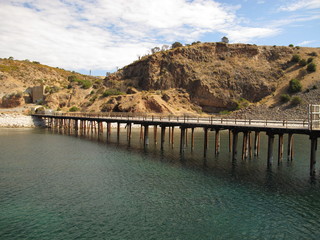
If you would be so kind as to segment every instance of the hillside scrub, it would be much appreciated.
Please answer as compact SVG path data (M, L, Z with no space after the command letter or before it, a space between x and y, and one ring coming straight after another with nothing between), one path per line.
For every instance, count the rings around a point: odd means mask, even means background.
M315 72L316 70L316 64L312 62L308 64L307 67L307 71L310 72Z
M106 97L114 95L122 95L126 94L116 89L109 89L105 91L102 95L104 97Z
M291 81L290 79L289 86L289 90L288 88L289 93L294 93L301 92L302 88L301 82L300 81L296 79L292 79Z

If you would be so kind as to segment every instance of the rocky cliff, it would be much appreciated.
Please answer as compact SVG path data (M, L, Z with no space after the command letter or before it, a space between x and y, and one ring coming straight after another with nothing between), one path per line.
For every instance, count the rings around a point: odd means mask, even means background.
M106 81L113 80L130 81L135 83L137 87L145 90L158 89L182 88L187 90L193 103L200 105L204 111L211 112L216 112L226 109L236 109L242 98L254 103L272 94L281 83L289 81L292 75L289 73L298 71L300 68L292 69L293 65L290 60L294 54L300 54L308 56L313 50L319 52L319 49L267 46L260 46L244 44L204 43L200 43L194 45L172 49L168 51L163 51L143 58L125 67L116 73L107 78Z

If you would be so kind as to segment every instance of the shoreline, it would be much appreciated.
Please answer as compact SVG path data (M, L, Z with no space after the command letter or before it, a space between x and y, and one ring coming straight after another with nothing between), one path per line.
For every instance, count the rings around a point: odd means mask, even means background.
M15 112L13 113L0 113L0 128L28 128L45 127L45 125L43 121L35 118L31 116L26 115L19 113Z

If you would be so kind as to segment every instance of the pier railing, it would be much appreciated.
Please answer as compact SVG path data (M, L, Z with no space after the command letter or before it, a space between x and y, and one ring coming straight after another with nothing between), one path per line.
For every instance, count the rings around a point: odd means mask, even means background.
M55 116L75 117L107 119L134 120L153 122L168 122L191 123L189 124L195 123L213 125L234 125L241 126L239 125L247 126L247 125L263 127L293 128L308 129L312 129L309 119L302 119L290 120L286 119L282 120L264 119L235 118L224 117L210 116L202 117L191 115L164 115L150 114L128 113L67 113L55 112L47 115ZM47 114L33 114L36 115L45 115Z

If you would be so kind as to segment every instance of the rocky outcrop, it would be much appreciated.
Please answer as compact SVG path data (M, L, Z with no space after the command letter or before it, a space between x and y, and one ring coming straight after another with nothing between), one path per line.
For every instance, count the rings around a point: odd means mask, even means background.
M128 81L135 81L137 86L145 90L158 89L182 88L187 90L191 97L191 101L199 105L205 110L210 112L214 112L224 109L232 109L236 107L236 101L241 98L244 98L251 102L257 102L269 95L275 90L278 83L284 76L283 65L289 61L292 56L293 52L292 48L283 47L260 46L243 44L207 43L203 43L186 47L182 47L154 54L143 58L127 66L105 80L114 79Z

